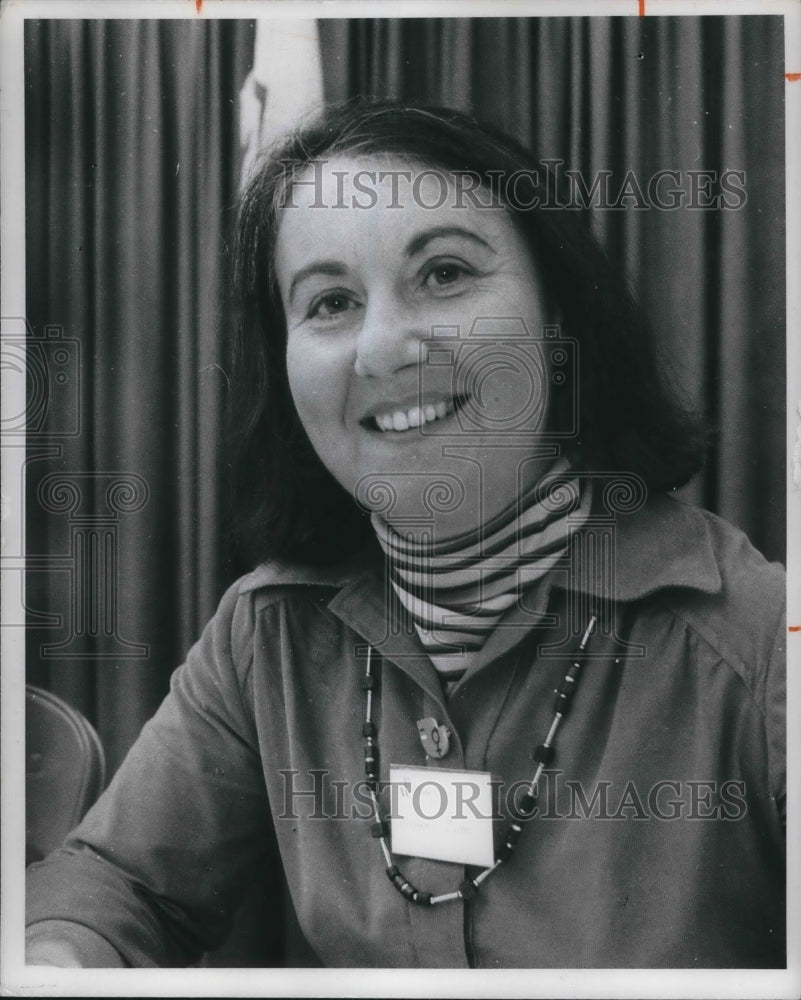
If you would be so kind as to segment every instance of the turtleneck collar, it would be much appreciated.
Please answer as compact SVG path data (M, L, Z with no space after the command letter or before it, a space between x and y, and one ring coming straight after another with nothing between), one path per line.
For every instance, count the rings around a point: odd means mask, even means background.
M400 532L376 516L371 520L379 542L387 557L391 589L400 606L395 608L395 614L405 609L436 669L448 679L457 680L471 664L498 623L564 556L569 546L571 535L589 519L592 497L589 479L571 479L567 462L560 459L540 482L551 485L533 488L486 524L454 539L437 540L430 532Z

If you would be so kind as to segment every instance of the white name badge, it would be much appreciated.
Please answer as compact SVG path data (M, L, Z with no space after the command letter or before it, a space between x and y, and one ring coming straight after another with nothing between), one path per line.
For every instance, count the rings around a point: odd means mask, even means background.
M490 773L392 764L389 771L392 785L391 850L395 854L487 867L494 863L492 812L493 808Z

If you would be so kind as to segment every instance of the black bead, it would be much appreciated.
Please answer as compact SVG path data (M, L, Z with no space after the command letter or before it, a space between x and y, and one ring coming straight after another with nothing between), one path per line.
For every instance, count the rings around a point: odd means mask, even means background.
M410 901L414 901L414 899L417 894L417 890L408 882L401 886L400 891L402 895Z
M506 837L506 844L512 848L518 841L521 833L521 830L510 827L507 832Z
M364 747L364 754L365 760L378 760L378 748L373 745L368 745Z
M365 762L365 773L366 777L372 781L376 781L378 778L378 773L376 765L374 762ZM375 788L372 789L375 791Z
M459 887L458 892L461 897L466 900L472 898L477 894L478 888L472 880L465 880Z
M388 832L388 826L386 822L380 821L371 825L371 836L374 838L386 837Z
M552 762L554 758L554 748L541 743L533 752L533 759L538 762L546 766Z
M514 846L505 842L500 847L496 853L496 860L503 862L507 860L513 852Z
M569 676L576 680L582 669L581 664L575 661L570 667L567 672L567 676Z
M371 675L365 675L362 679L361 686L363 690L374 690L375 686L375 678Z
M563 716L567 714L570 708L571 700L571 695L566 693L558 692L553 706L554 712Z
M558 693L567 694L565 695L571 696L575 693L576 687L576 682L565 679L563 679L558 689Z
M365 722L362 727L362 735L366 737L376 737L377 731L375 724L371 722Z
M528 816L532 815L537 805L537 797L529 792L526 792L521 798L517 808L518 813L522 816Z
M387 876L390 880L394 880L397 876L401 874L399 869L394 865L393 865L386 868L386 872Z
M411 902L421 905L431 905L432 893L428 892L417 890Z

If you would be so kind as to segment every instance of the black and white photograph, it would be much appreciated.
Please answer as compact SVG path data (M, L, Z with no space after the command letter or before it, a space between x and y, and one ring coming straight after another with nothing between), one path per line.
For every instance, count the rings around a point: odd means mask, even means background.
M801 639L798 518L801 507L801 351L799 347L801 18L794 4L564 3L38 2L0 7L2 150L3 989L9 995L795 997L801 989L798 681Z

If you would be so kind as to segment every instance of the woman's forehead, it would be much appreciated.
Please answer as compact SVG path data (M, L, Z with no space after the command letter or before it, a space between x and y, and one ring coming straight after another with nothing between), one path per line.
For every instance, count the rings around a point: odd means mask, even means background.
M360 156L339 156L313 161L295 173L281 204L277 248L280 255L290 242L295 247L302 243L311 249L323 241L356 239L375 233L393 241L412 238L415 231L436 228L466 229L486 233L488 237L517 242L516 229L507 210L496 201L475 175L455 173L437 165L429 165L415 159L391 154L372 154Z

